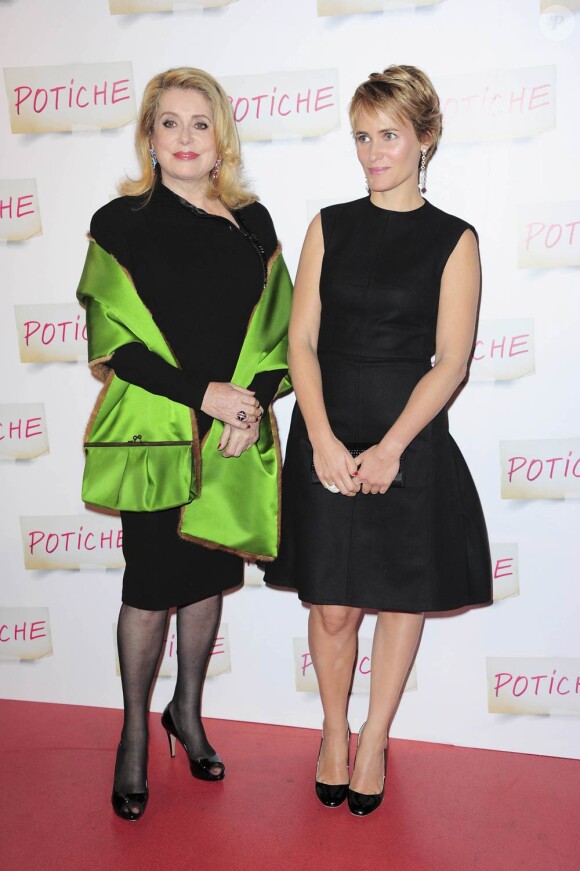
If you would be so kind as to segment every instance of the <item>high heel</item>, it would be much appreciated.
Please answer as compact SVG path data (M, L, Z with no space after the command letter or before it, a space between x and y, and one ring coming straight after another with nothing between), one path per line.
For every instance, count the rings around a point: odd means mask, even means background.
M324 736L322 734L316 770L315 785L316 794L319 800L324 806L333 808L341 805L347 797L349 787L349 783L336 785L323 783L317 780L321 753L324 740ZM350 729L347 727L347 748L350 741ZM347 769L348 767L348 748L347 750Z
M383 755L384 769L382 791L377 794L365 794L354 791L349 788L347 796L349 809L352 814L358 816L366 816L378 809L382 802L384 797L385 788L387 757L387 752L384 748ZM361 738L365 723L360 727L357 743L357 754ZM355 757L355 766L356 764L356 755Z
M207 757L202 757L191 758L186 744L181 737L171 713L168 704L163 713L161 719L161 723L167 734L171 757L175 758L175 746L176 740L180 742L188 757L191 773L195 778L207 781L220 781L224 779L225 775L225 766L217 753ZM216 774L210 770L213 768L219 768L219 772Z
M145 776L145 788L143 792L123 793L118 791L113 787L111 799L112 806L116 815L125 820L130 821L135 821L139 819L143 816L147 805L149 794L147 779ZM135 805L139 806L137 810L131 810ZM122 747L120 743L119 749Z

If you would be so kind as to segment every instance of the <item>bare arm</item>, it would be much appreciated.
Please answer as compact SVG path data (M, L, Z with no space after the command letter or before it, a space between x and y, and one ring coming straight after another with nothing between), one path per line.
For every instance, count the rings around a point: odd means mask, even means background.
M480 286L480 269L477 243L474 234L466 229L450 256L442 276L436 335L436 353L434 366L417 384L401 414L379 444L360 455L359 477L365 493L385 492L397 472L401 453L418 434L441 410L449 400L465 376L473 343Z
M357 471L357 465L345 447L333 434L324 404L321 374L317 353L321 308L319 285L324 246L321 219L318 214L310 224L302 250L295 285L289 331L289 367L295 392L307 429L314 453L314 465L321 482L336 484L344 495L355 495L359 488L350 478Z

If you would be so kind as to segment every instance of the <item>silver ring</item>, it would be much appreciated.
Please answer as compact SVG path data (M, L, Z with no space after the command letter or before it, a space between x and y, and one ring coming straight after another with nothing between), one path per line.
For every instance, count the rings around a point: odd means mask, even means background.
M334 484L325 483L325 488L330 492L334 494L340 493L340 491L339 487Z
M247 417L247 414L242 410L241 410L237 413L236 418L240 421L245 421Z

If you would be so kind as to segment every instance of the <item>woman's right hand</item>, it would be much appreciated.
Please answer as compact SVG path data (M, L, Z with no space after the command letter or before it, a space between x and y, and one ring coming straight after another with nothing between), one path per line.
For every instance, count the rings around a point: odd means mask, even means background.
M358 470L357 464L342 442L332 435L331 437L313 446L313 461L316 472L322 485L334 485L339 488L341 494L347 496L354 496L360 490L360 485L357 480Z
M210 382L204 395L201 410L210 416L222 422L238 429L247 429L260 418L260 404L252 391L231 383L219 382ZM237 415L243 412L245 416L241 421Z

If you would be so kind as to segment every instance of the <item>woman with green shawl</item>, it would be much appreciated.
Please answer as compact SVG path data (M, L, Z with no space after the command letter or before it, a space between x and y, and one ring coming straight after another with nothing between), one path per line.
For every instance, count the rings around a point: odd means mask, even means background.
M141 818L147 803L147 705L171 607L176 608L178 673L174 695L161 716L173 756L176 739L184 746L193 776L210 781L222 780L226 768L206 736L201 719L201 693L220 618L223 591L243 581L243 558L273 559L278 551L279 451L271 405L286 375L286 338L291 288L269 213L241 182L239 142L227 96L216 80L201 70L181 67L155 76L146 88L137 124L136 147L141 176L120 186L121 195L93 215L87 260L77 295L87 311L90 366L105 383L87 430L83 497L86 502L121 511L126 566L118 628L118 646L124 701L124 722L116 760L112 800L115 812L126 821Z

